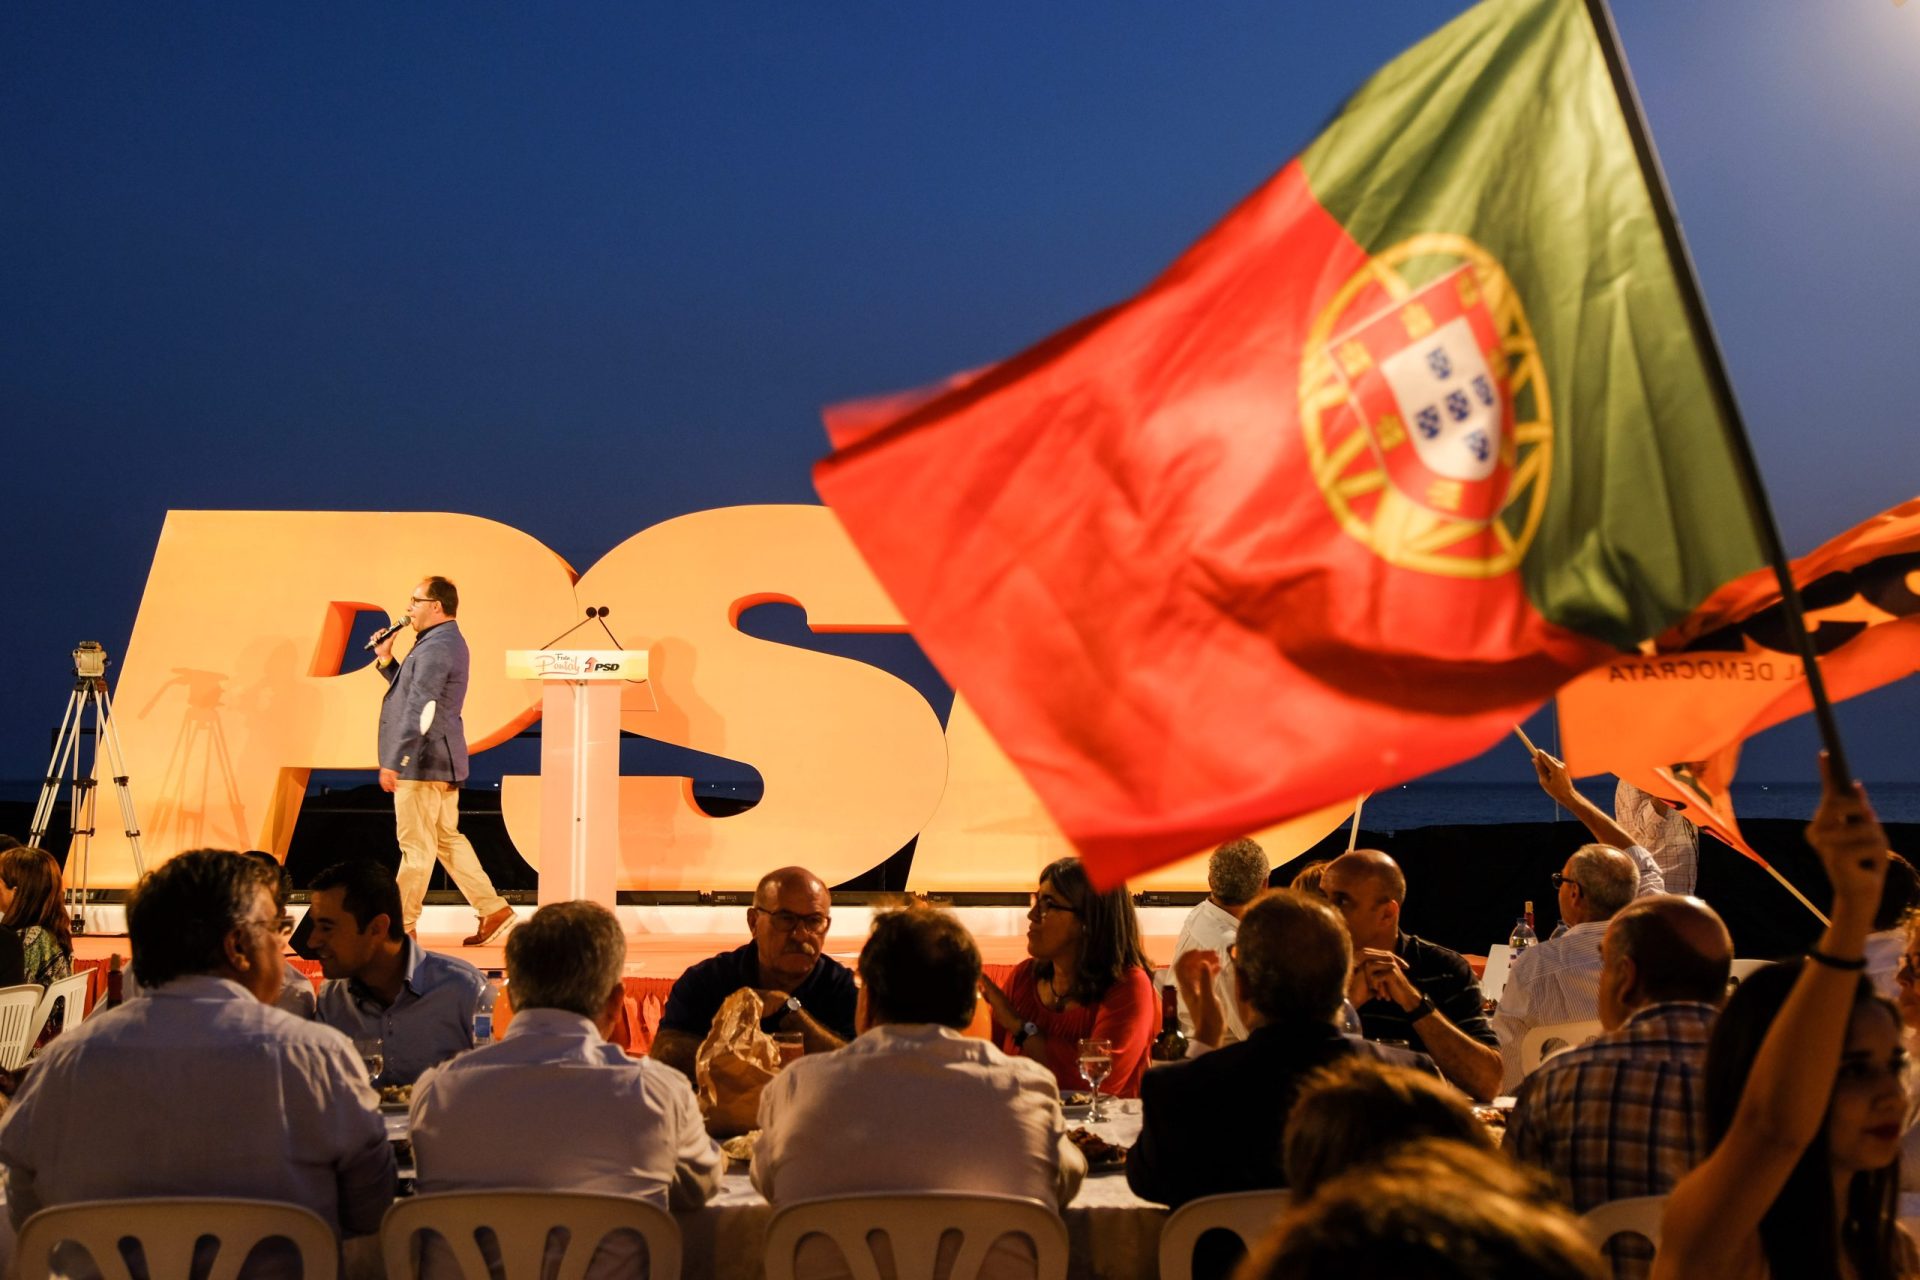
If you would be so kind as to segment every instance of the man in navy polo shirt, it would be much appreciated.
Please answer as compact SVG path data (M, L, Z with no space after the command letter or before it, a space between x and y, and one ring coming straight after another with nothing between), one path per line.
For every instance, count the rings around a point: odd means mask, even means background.
M694 1078L696 1053L721 1005L736 990L752 988L762 997L763 1030L801 1032L809 1054L838 1048L855 1035L856 985L849 969L822 953L830 922L830 896L824 882L802 867L787 867L767 873L759 883L747 915L752 941L688 968L672 987L649 1055Z

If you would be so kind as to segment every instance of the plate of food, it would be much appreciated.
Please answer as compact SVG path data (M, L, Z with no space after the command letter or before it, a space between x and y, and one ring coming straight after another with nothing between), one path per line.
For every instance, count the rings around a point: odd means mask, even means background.
M731 1160L745 1163L751 1160L754 1145L761 1131L754 1130L745 1134L739 1135L723 1140L720 1144L722 1152Z
M400 1084L379 1087L379 1110L404 1112L410 1107L412 1084Z
M1087 1161L1090 1170L1111 1169L1124 1166L1128 1148L1109 1142L1085 1127L1076 1127L1069 1130L1067 1136L1080 1150Z

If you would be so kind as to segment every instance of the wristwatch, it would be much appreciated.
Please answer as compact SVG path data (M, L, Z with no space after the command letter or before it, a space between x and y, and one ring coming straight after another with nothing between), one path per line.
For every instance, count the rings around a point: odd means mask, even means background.
M1437 1004L1429 994L1422 993L1420 1002L1414 1009L1408 1012L1407 1016L1410 1023L1419 1021L1437 1011Z
M773 1014L762 1018L760 1024L763 1031L771 1034L789 1013L798 1014L802 1012L803 1006L796 996L789 994L783 1006Z
M1039 1027L1033 1021L1027 1021L1011 1036L1012 1044L1017 1049L1021 1048L1027 1039L1039 1033Z

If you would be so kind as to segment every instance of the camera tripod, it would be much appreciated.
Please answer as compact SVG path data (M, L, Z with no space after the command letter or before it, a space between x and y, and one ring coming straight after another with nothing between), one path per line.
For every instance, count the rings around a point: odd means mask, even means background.
M63 782L70 787L71 837L65 867L66 893L73 933L85 933L90 845L94 834L98 785L103 755L110 768L137 876L145 871L134 807L105 677L108 659L102 645L87 640L73 651L75 683L64 715L32 821L28 842L39 847L45 835ZM87 710L93 712L91 768L82 769L80 746Z

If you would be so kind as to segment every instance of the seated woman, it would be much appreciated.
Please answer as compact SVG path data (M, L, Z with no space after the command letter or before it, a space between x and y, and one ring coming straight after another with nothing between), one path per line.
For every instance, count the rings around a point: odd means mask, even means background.
M1715 1025L1706 1062L1706 1119L1712 1153L1677 1185L1667 1201L1653 1280L1707 1276L1736 1280L1823 1276L1873 1280L1920 1275L1920 1255L1896 1222L1905 1057L1897 1014L1864 977L1864 947L1880 896L1889 847L1861 789L1827 773L1825 795L1807 836L1824 864L1834 892L1830 923L1806 958L1762 969L1740 984Z
M23 950L25 981L44 986L72 974L72 934L63 899L61 869L51 854L35 846L19 846L0 851L0 922L17 932Z
M1105 1039L1112 1045L1112 1068L1100 1091L1114 1097L1137 1097L1161 1015L1150 964L1143 951L1136 912L1125 886L1096 894L1079 860L1068 856L1044 868L1028 914L1027 947L1030 958L1015 968L1004 989L983 977L982 994L991 1010L1000 1046L1009 1053L1022 1054L1051 1068L1062 1091L1087 1088L1077 1060L1080 1039Z

